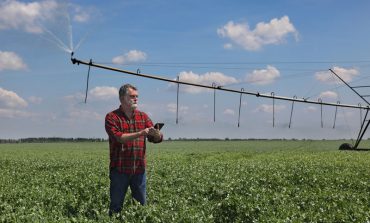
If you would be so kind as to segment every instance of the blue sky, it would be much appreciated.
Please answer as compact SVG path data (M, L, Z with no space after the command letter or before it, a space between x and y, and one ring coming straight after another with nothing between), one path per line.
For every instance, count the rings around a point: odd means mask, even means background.
M210 85L214 83L228 88L291 97L306 98L328 102L348 104L364 104L359 97L337 81L327 69L332 69L352 85L367 84L370 71L370 27L370 2L363 0L353 2L341 0L220 1L165 1L161 0L145 1L18 1L0 0L0 138L49 137L107 137L104 128L104 118L106 113L117 108L119 104L117 90L124 82L138 86L140 97L139 108L149 114L154 122L165 122L163 131L166 137L209 138L309 138L320 139L355 138L360 125L360 118L366 113L356 109L338 108L334 129L335 107L294 103L291 128L288 128L292 106L291 102L266 99L243 95L242 99L240 125L238 129L239 94L216 91L216 122L213 121L213 91L180 86L179 103L179 124L176 124L176 86L165 82L141 78L95 68L91 69L87 104L83 103L84 99L88 66L74 65L70 62L70 52L75 51L75 58L123 69L174 79L178 76L184 81Z

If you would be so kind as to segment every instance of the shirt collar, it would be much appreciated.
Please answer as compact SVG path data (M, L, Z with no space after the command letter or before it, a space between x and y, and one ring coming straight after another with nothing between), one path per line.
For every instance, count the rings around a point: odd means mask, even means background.
M139 112L138 109L135 109L133 112L133 116L131 117L129 117L124 113L122 108L121 105L120 105L118 109L120 114L124 116L126 119L130 120L131 118L135 119L134 118L138 113Z

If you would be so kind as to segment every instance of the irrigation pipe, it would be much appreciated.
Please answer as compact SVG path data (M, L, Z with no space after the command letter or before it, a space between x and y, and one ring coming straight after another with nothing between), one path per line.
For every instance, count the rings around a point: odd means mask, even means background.
M92 60L88 62L76 59L72 55L71 59L71 63L79 65L81 64L89 66L118 72L136 76L146 78L158 80L172 83L192 86L210 89L214 90L218 90L227 92L243 94L248 95L252 95L257 97L275 99L279 100L299 102L301 103L316 104L328 106L333 106L351 108L370 110L369 106L354 105L348 104L342 104L323 102L314 101L303 98L302 99L298 98L287 97L268 94L264 94L257 92L253 92L237 90L225 88L221 86L216 86L212 85L212 86L200 84L185 82L183 81L170 79L158 76L146 74L142 74L141 72L134 72L126 70L119 69L94 63Z

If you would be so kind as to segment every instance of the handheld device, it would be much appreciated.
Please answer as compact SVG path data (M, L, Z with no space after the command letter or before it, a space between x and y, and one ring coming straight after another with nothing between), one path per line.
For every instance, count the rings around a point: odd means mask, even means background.
M164 123L156 123L154 126L154 128L160 130L164 125Z

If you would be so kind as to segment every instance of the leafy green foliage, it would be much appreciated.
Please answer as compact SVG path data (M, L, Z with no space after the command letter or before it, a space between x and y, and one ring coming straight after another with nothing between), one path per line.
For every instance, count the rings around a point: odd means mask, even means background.
M109 193L108 164L108 143L57 143L23 144L0 144L0 222L168 222L370 222L370 152L338 151L338 146L343 142L335 141L226 141L184 142L178 141L159 144L148 144L147 152L148 202L147 206L141 206L127 195L123 211L112 219L108 217Z

